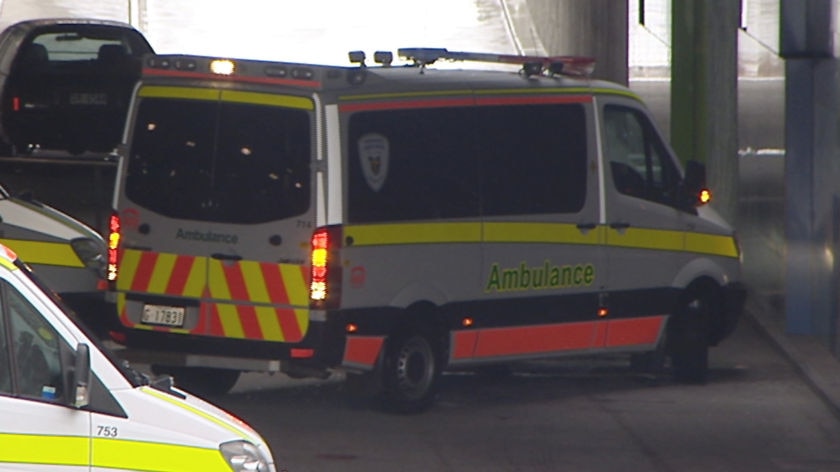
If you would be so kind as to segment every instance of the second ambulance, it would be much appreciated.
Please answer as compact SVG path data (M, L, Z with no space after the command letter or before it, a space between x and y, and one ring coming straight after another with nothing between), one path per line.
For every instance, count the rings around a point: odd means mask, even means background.
M112 337L179 379L221 392L231 386L242 370L281 370L292 375L318 375L340 368L351 383L377 395L390 410L416 412L433 404L442 372L531 359L595 353L629 353L636 364L661 364L667 355L679 380L702 383L707 373L708 350L732 332L743 305L739 247L732 228L704 202L704 166L692 161L683 167L662 137L641 100L627 88L587 77L593 62L585 58L492 55L417 48L397 52L408 64L395 66L392 53L376 53L377 65L366 65L363 53L350 54L356 66L343 67L273 62L219 60L193 56L147 56L130 112L118 170L110 239L109 274L121 328ZM514 64L514 70L496 71L435 66L446 59Z

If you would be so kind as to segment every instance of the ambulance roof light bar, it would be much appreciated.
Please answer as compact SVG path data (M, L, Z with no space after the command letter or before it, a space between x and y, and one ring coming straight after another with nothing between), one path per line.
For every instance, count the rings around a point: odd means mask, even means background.
M525 75L535 75L546 71L553 75L558 74L583 77L589 77L594 70L595 59L591 57L579 56L536 56L454 51L450 51L445 48L401 48L397 51L399 56L413 62L415 66L422 68L439 60L462 61L470 61L505 64L522 65Z

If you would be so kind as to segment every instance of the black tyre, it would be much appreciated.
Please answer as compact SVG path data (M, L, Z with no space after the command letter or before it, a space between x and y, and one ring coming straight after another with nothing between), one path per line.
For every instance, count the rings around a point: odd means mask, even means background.
M423 411L433 404L436 396L441 372L441 368L437 349L428 336L418 333L394 336L389 340L383 365L382 377L383 381L382 399L384 407L390 411L402 413L414 413Z
M720 298L718 292L711 288L694 288L687 291L682 298L677 311L669 321L668 332L668 351L672 361L674 378L679 382L700 384L706 382L708 371L709 333L710 320L716 314L720 307Z
M240 371L228 369L201 367L167 366L163 365L152 365L152 372L158 375L165 374L171 375L174 380L175 386L182 389L198 395L220 395L228 393L235 385L240 375Z

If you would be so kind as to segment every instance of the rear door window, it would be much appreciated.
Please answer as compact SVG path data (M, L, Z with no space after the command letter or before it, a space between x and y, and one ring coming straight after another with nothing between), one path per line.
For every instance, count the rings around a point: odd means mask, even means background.
M305 213L309 209L310 189L310 117L306 110L242 103L147 98L141 102L135 122L125 185L127 197L134 202L154 212L171 218L246 224L260 223L287 218Z
M113 150L121 139L131 92L140 74L142 54L153 51L145 39L137 30L122 26L81 24L50 25L37 28L21 44L3 89L2 107L2 125L7 145L13 145L16 153L29 153L39 149L64 150L77 154L87 151L106 152Z

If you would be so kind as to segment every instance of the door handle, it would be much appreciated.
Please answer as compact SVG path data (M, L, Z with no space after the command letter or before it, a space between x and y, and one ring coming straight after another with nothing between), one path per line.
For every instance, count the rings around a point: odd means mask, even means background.
M621 230L629 228L631 226L630 223L624 222L614 222L609 224L610 228L617 230Z
M578 223L576 226L579 230L584 231L593 230L597 227L597 223Z
M211 256L214 259L220 260L237 261L242 260L242 256L229 254L215 253L211 254Z

